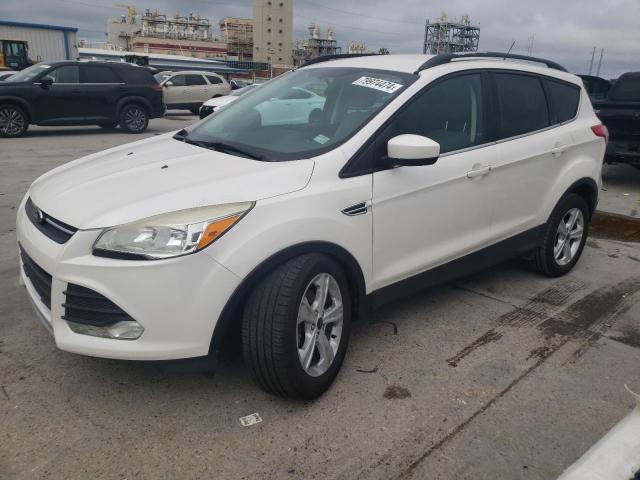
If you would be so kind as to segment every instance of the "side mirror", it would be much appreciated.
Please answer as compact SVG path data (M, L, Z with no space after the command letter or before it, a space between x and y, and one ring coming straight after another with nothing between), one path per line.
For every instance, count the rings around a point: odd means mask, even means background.
M48 76L45 76L39 80L40 85L44 87L50 87L54 83L52 78Z
M414 166L431 165L436 162L440 154L440 144L429 138L419 135L407 134L394 137L387 142L388 161L395 166Z
M172 81L169 81L165 82L164 86L165 88L167 87L174 86L174 83Z

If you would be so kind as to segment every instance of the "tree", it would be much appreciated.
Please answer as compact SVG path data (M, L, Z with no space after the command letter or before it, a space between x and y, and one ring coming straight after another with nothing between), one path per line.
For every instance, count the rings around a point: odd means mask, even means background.
M389 55L390 53L390 51L385 47L381 47L379 50L378 54L383 55Z

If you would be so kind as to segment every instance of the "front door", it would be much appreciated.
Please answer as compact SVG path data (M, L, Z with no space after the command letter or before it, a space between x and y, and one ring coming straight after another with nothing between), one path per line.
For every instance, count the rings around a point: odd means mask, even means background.
M486 76L480 73L465 73L441 79L416 96L391 122L387 128L378 136L375 155L379 158L385 157L387 141L400 134L414 134L426 136L438 142L441 148L441 156L434 165L387 169L373 173L373 290L378 289L423 272L481 249L492 242L491 166L499 147L492 143L486 108Z
M181 74L175 75L167 80L164 84L164 103L169 106L178 105L185 105L191 102L189 91L187 84L186 75Z
M85 115L84 104L81 100L79 77L79 69L78 65L63 65L48 72L45 76L52 79L53 83L48 86L36 84L33 85L36 107L34 110L37 116L37 121L49 122L71 123L84 120Z

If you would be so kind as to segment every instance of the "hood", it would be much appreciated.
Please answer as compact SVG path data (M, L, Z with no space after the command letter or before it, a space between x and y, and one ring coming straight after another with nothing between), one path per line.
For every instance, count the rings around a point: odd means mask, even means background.
M29 193L34 203L46 213L59 220L80 229L104 228L137 220L164 213L196 207L259 200L300 190L307 185L314 168L313 159L284 162L263 162L222 153L187 144L172 138L172 133L104 151L66 164L47 173L34 182Z
M216 107L219 106L223 106L228 104L240 97L236 96L227 95L227 96L218 97L210 99L203 103L205 104L203 105Z

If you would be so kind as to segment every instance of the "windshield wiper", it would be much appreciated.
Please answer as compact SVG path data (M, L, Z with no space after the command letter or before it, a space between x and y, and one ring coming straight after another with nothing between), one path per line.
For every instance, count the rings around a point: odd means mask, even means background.
M222 142L217 141L213 142L193 140L186 137L180 137L181 140L187 143L225 153L234 153L256 160L264 160L264 156L256 153L249 152L238 147Z
M264 156L256 153L249 152L240 148L223 142L217 141L210 142L206 141L195 140L188 138L188 132L186 129L182 129L175 134L173 138L186 143L226 153L235 153L256 160L264 160Z

